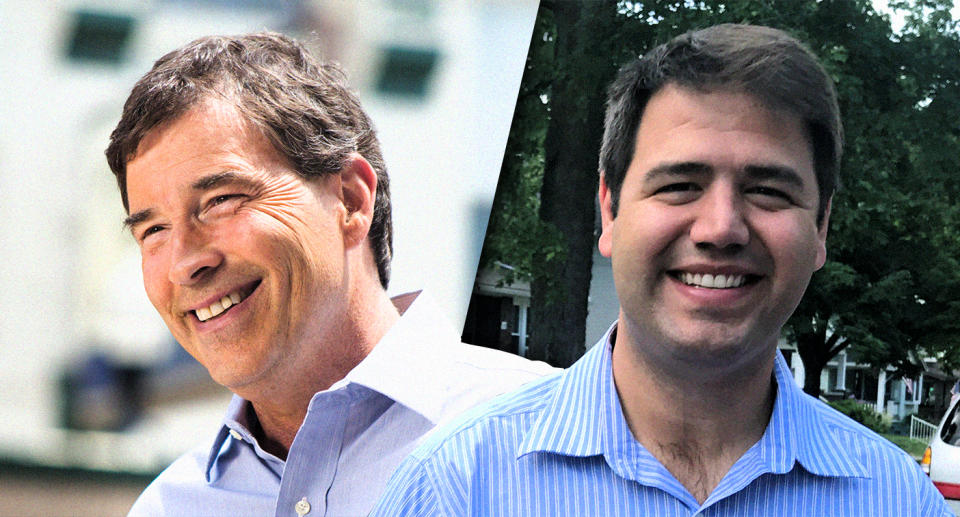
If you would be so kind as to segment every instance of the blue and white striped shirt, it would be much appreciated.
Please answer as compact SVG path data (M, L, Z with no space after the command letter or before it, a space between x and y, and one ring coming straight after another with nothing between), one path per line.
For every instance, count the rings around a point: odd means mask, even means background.
M371 515L377 517L422 516L637 516L944 516L953 515L936 489L912 459L893 444L802 392L779 353L774 370L778 388L771 419L762 437L734 465L702 505L632 435L625 421L613 382L609 333L568 371L544 378L481 406L432 436L403 462L390 481L384 497Z

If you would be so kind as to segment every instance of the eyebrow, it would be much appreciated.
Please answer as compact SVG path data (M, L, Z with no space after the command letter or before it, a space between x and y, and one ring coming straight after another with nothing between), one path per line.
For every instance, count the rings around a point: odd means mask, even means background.
M201 192L213 189L219 186L230 183L238 183L250 186L256 185L256 182L250 178L236 171L229 170L211 174L197 179L191 185L192 190ZM125 218L123 222L123 227L128 230L134 229L132 228L153 216L153 209L148 208L134 213Z
M761 165L746 165L743 170L753 180L776 180L803 189L806 185L798 172L790 167L774 164L765 164ZM644 178L648 181L656 179L662 176L688 176L709 174L713 171L713 167L707 163L699 162L679 162L660 164L647 171Z
M148 208L148 209L141 210L130 215L124 219L123 224L123 229L132 231L134 226L148 219L152 216L153 210Z
M191 186L192 190L197 191L206 191L228 183L241 183L247 185L252 185L256 183L253 180L237 171L227 170L198 178Z
M646 181L654 180L662 176L678 176L701 175L710 173L713 169L710 165L700 162L677 162L673 163L666 163L660 164L648 170L644 176Z

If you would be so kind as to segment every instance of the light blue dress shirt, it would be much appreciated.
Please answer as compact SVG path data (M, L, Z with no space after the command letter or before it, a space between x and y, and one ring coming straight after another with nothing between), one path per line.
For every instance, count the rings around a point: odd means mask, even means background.
M458 335L441 317L422 293L368 356L342 380L312 398L305 419L284 461L262 449L251 431L253 415L248 402L235 396L213 444L200 447L179 458L144 491L130 512L130 516L294 516L365 516L382 492L389 476L429 430L476 404L554 370L544 363L532 362L503 352L461 344Z
M645 516L912 516L923 517L952 515L945 502L915 462L893 444L802 392L796 385L783 358L778 354L774 374L778 389L771 418L763 436L734 465L702 505L630 434L612 381L610 331L585 356L564 373L547 377L474 409L450 426L435 433L404 462L389 482L386 493L371 515L376 517L421 516Z

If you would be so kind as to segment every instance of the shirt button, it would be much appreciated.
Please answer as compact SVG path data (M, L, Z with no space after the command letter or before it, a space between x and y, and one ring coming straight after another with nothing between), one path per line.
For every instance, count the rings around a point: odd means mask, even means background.
M298 516L302 517L311 511L311 506L305 496L301 500L296 503L294 508Z
M230 429L229 432L230 434L234 439L242 441L243 439L242 435L239 432L234 429Z

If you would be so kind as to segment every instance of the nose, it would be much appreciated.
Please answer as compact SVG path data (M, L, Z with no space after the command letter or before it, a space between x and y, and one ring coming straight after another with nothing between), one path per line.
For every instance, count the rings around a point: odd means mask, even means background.
M736 249L747 245L750 237L750 231L745 216L745 206L735 187L715 184L711 186L699 201L694 221L690 229L690 237L699 248L722 249Z
M202 229L194 225L184 225L171 230L171 259L169 273L169 279L172 283L180 285L195 285L211 275L223 262L223 256L210 243L204 234Z

